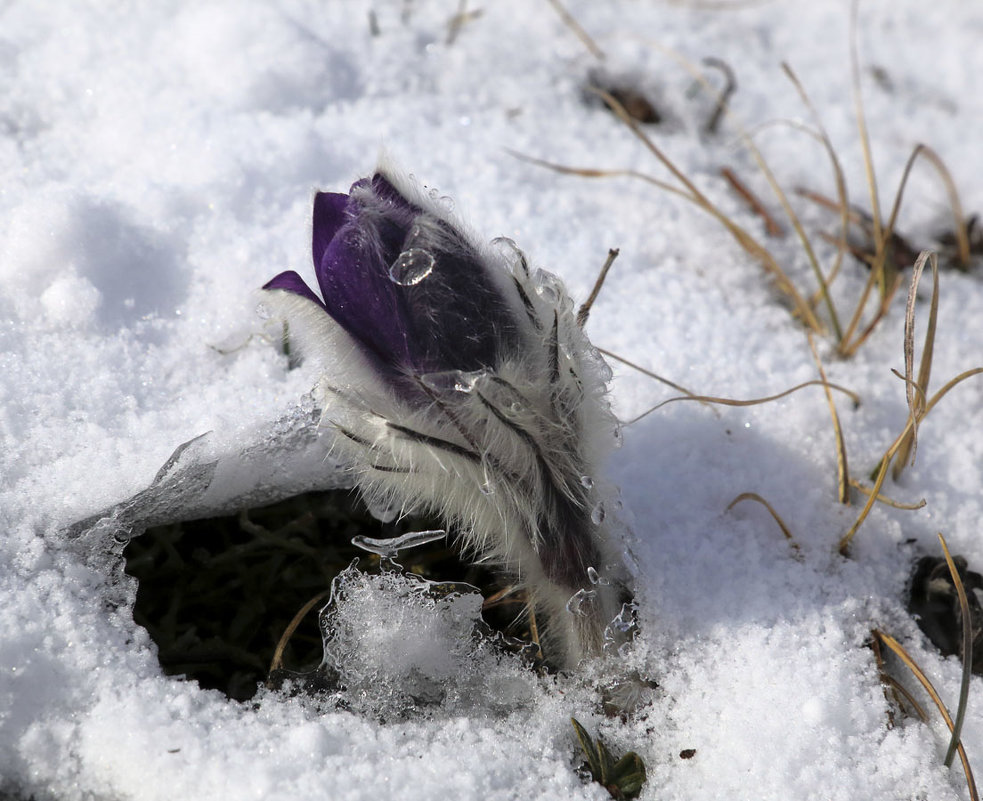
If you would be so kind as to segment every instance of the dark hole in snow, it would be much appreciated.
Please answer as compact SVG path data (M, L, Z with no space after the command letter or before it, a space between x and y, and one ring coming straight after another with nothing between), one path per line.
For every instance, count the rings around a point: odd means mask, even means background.
M351 544L352 537L394 538L408 531L434 528L433 521L406 519L387 524L375 520L352 490L335 490L301 494L271 505L245 510L234 515L186 521L154 527L129 542L124 551L127 573L138 580L133 620L148 631L157 646L160 663L166 673L197 681L202 688L217 689L240 702L251 698L267 676L278 641L292 619L307 602L330 587L332 579L358 557L363 570L378 568L378 558ZM400 554L399 561L408 570L432 581L466 582L480 588L486 599L505 587L491 570L462 562L451 544L436 542ZM322 659L322 644L316 613L327 601L321 601L305 616L286 646L282 662L286 669L300 672L313 670ZM483 615L488 624L512 637L529 638L519 602L484 610Z

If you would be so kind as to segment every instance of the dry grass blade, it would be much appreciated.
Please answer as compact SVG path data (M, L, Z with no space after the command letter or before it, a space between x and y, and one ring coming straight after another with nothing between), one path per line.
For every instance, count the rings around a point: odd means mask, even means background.
M846 555L849 544L859 528L865 520L879 495L882 486L886 477L888 468L914 424L914 420L909 417L905 427L899 436L886 451L879 464L878 470L873 488L866 504L855 522L839 541L838 548L841 554ZM983 373L983 367L977 367L963 372L948 382L927 402L919 420L923 420L927 415L944 396L956 386L969 378Z
M269 671L271 673L282 668L282 658L284 650L291 637L303 619L315 605L330 595L330 589L319 594L306 603L297 613L290 622L280 638L277 644L271 663Z
M950 731L954 730L954 724L946 708L934 687L922 670L901 645L890 635L875 629L874 634L880 641L895 653L918 680L934 702ZM963 767L972 801L979 801L979 797L972 771L963 745L960 743L957 748Z
M961 740L961 731L965 717L968 700L970 681L972 673L973 641L972 624L968 601L964 586L943 536L940 532L938 535L949 570L958 595L962 627L962 672L960 693L955 722L952 728L952 735L944 762L946 767L950 767L956 750Z
M778 287L791 301L796 313L807 327L822 334L823 327L808 304L796 289L771 253L744 229L716 207L654 142L639 126L618 101L608 93L593 89L604 100L620 119L645 146L670 172L685 188L686 192L677 192L690 200L720 222L747 253L761 261L774 278ZM758 163L778 195L797 232L804 236L802 227L777 183L764 161L759 158ZM757 152L752 143L752 152ZM811 246L806 249L811 253Z
M942 160L934 150L926 145L921 145L921 152L935 167L946 187L954 220L954 233L956 241L958 257L960 265L963 270L968 270L970 266L971 252L971 247L969 239L969 228L955 184L948 169Z
M881 650L881 644L875 629L872 633L871 645L881 682L893 693L894 701L903 712L902 697L913 708L923 723L927 723L929 719L926 712L910 692L897 680L887 673ZM893 712L888 711L889 725L893 729L894 721ZM890 701L886 689L885 696Z
M913 150L905 166L886 227L882 229L880 221L874 216L870 219L875 232L875 252L871 264L871 272L849 326L840 344L839 351L844 356L853 355L866 339L872 329L883 315L887 304L899 285L901 276L893 275L887 264L887 256L893 240L895 227L906 185L912 169L919 156L929 159L936 168L946 185L956 222L955 226L960 262L965 258L964 264L968 265L970 255L967 225L962 215L962 207L951 176L938 155L926 145L920 143ZM861 316L874 285L881 286L881 307L873 321L856 340L851 339L859 325Z
M467 11L467 0L459 0L458 10L451 18L447 25L448 31L447 37L445 43L449 46L453 45L464 26L468 23L482 16L483 12L479 9Z
M784 232L781 226L768 211L758 197L749 189L745 185L729 167L724 167L719 171L739 196L745 201L752 211L762 218L765 223L767 235L774 237L781 237Z
M906 427L885 453L879 465L873 488L871 489L866 503L855 521L847 532L840 540L838 544L838 551L845 556L850 542L868 515L874 504L880 496L880 492L887 474L887 469L908 432L913 424L913 420L909 418Z
M938 260L934 253L923 251L915 263L906 306L904 343L906 400L910 415L914 422L909 434L901 444L893 469L893 476L896 481L906 466L914 462L917 448L917 433L918 423L924 411L930 379L937 321L939 289ZM933 288L930 311L925 337L917 382L913 379L914 349L914 309L918 285L926 260L930 260L933 276Z
M846 180L838 156L818 113L794 71L787 63L782 63L782 69L792 83L816 124L819 140L826 151L833 169L841 218L841 236L845 243L849 226L849 204ZM837 341L842 340L842 331L831 300L828 293L829 286L838 274L841 267L844 253L843 249L838 249L830 272L821 283L818 294L827 301L827 307L833 311L831 322Z
M922 722L927 723L929 719L927 713L910 692L899 682L887 674L883 674L881 678L883 682L887 683L894 692L903 697L908 704L912 707Z
M839 332L839 324L832 300L828 293L827 283L811 243L798 216L792 207L785 193L764 157L742 125L736 125L758 168L764 176L796 233L818 282L836 331ZM770 252L752 239L758 251L747 251L762 260L768 270L774 274L780 288L794 300L796 312L808 328L819 333L823 333L822 326L815 317L811 305L807 304L809 314L803 315L798 302L800 296ZM718 95L718 107L729 113L725 98L714 90L700 70L679 54L669 51L671 55L709 91ZM636 126L632 126L637 136L645 136ZM646 145L652 150L654 145L646 141ZM660 159L665 157L655 153Z
M577 36L591 53L595 57L600 60L605 60L605 54L584 29L570 13L558 0L548 0L564 22Z
M598 347L598 352L623 364L647 376L683 393L690 398L694 400L700 400L700 397L681 385L659 375L650 370L639 365L611 351ZM710 405L707 401L701 401L706 405Z
M850 503L849 490L850 482L845 442L837 411L825 372L813 339L810 333L808 340L813 357L818 369L830 411L836 445L838 501L846 506Z
M860 405L860 398L858 394L842 386L835 384L818 380L812 380L795 386L777 394L761 398L746 400L737 400L711 396L705 396L689 395L670 398L656 405L640 415L627 422L626 426L637 422L653 412L670 403L689 400L722 405L740 407L757 405L777 400L807 387L814 386L822 386L840 391L849 396L856 405Z
M794 550L799 551L799 546L795 540L788 527L781 517L768 501L758 494L753 492L744 492L733 499L730 504L726 507L726 511L730 511L738 503L749 500L754 501L764 506L771 515Z
M828 283L823 274L810 240L798 216L792 207L785 192L782 188L763 155L743 126L738 123L737 127L757 166L766 179L796 233L818 282L821 297L825 300L831 323L838 340L840 336L840 326L834 305L828 291ZM700 74L682 57L677 56L677 60L711 91L713 91L704 77ZM820 329L813 326L808 317L803 318L809 328L821 333ZM833 157L834 168L839 166L830 144L829 151ZM782 276L786 280L784 272L778 269ZM725 103L721 107L726 111L728 110ZM812 311L812 303L808 308Z
M651 184L664 191L678 195L694 203L699 203L689 193L676 186L660 180L640 171L625 169L606 169L573 167L530 156L505 147L505 151L515 158L562 174L588 178L608 178L625 177L638 179Z
M860 84L860 74L857 38L858 30L858 14L859 0L854 0L851 4L850 37L851 82L853 94L856 119L862 150L866 177L870 198L873 221L874 240L877 251L882 250L885 237L883 235L879 199L868 130L865 116Z
M928 503L924 498L912 504L908 504L891 499L881 493L876 496L877 501L893 508L909 511L914 511L922 508ZM866 486L857 480L851 478L849 484L854 488L868 496L872 494L872 489Z
M942 398L946 394L957 385L963 381L976 375L983 373L983 366L965 371L949 381L933 395L926 405L922 418L926 416Z

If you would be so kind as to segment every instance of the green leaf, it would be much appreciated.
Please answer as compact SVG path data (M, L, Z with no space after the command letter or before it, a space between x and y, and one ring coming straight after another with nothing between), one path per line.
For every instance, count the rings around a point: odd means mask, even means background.
M591 774L595 781L599 781L602 770L600 757L592 739L585 729L575 718L570 718L573 725L582 749L586 757Z
M643 760L634 752L628 752L617 760L600 738L594 739L575 718L571 718L576 734L587 760L592 779L605 787L613 798L622 798L631 799L638 796L647 778Z

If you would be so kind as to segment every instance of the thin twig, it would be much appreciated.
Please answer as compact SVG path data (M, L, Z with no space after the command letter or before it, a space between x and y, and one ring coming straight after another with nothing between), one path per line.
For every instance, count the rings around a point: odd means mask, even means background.
M576 320L579 327L583 328L587 322L591 308L599 294L610 268L621 251L617 248L611 248L592 289L590 294L587 299L578 310Z

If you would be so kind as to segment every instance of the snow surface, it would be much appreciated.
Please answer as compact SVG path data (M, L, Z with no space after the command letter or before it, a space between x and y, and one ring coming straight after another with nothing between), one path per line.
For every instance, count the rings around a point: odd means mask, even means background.
M649 768L643 798L966 798L962 771L942 767L945 727L908 721L891 728L868 637L875 626L901 639L953 708L961 679L957 659L940 657L902 607L912 558L936 550L936 532L980 568L983 382L972 378L945 398L923 425L917 462L886 494L928 504L916 512L876 507L844 560L835 546L858 512L835 502L833 438L823 392L815 387L764 406L712 409L672 403L629 428L610 468L633 522L642 633L631 653L554 682L540 681L485 651L457 647L468 604L393 612L394 591L353 588L348 625L403 631L364 645L383 677L364 685L399 692L400 660L429 660L430 682L446 683L446 701L408 719L387 719L382 696L351 712L327 711L271 694L248 706L161 673L150 638L131 619L110 536L131 524L334 484L304 398L317 376L294 369L264 339L256 289L285 267L309 275L309 216L313 189L341 190L372 169L382 148L420 181L453 198L458 213L485 237L510 236L582 300L610 246L622 252L587 326L593 341L701 393L746 399L817 377L806 338L761 270L717 224L683 201L640 180L565 177L514 158L505 149L577 166L666 172L627 130L581 91L588 71L602 67L545 1L492 0L448 42L456 0L174 2L4 3L0 20L0 598L0 792L41 799L605 798L605 790L580 780L571 714L619 750L635 749ZM849 5L839 0L700 6L639 0L568 1L569 8L608 55L602 69L648 88L670 118L651 135L725 212L762 237L762 224L718 177L729 164L779 213L729 120L716 138L700 134L714 102L670 54L726 60L738 78L731 106L746 126L809 117L779 65L788 60L811 96L838 152L855 201L868 205L850 92ZM913 144L928 142L952 169L967 212L983 208L980 149L983 13L974 3L899 1L859 8L862 86L883 203L889 203ZM889 370L902 367L903 291L883 324L853 360L837 360L829 337L818 342L830 379L862 394L860 409L839 401L852 468L864 477L905 422L904 387ZM943 275L933 387L983 360L983 273ZM781 185L835 193L828 161L815 140L785 124L754 133ZM946 194L925 164L913 173L899 227L924 243L946 220ZM624 722L600 715L597 688L631 668L659 684ZM613 387L616 410L627 420L673 392L620 366ZM983 685L973 677L964 740L971 761L983 754ZM789 236L768 243L802 288L813 287L801 247ZM825 265L833 256L817 232L835 230L834 216L796 199ZM759 492L784 516L800 548L794 551L761 505L727 505L741 492ZM865 274L849 260L835 292L845 309ZM176 447L207 431L144 493ZM136 496L103 525L71 527ZM213 472L209 493L195 494L196 469ZM415 654L424 635L435 651Z

